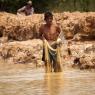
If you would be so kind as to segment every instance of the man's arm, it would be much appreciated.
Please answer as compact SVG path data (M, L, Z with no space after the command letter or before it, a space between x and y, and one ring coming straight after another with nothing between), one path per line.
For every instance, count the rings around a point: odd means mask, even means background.
M25 10L25 6L17 10L17 13L20 13L24 11Z
M31 12L31 16L34 12L34 8L32 6Z
M42 41L43 39L43 25L41 25L41 27L39 29L39 37Z
M56 26L58 34L59 33L60 35L61 30L62 29L58 26Z
M67 42L65 38L65 36L61 28L59 27L57 28L59 33L58 40L58 41L62 43L67 44Z

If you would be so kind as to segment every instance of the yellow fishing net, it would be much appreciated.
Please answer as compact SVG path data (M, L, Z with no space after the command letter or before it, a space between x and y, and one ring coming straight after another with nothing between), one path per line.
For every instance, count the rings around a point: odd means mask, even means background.
M61 68L61 54L60 53L61 52L60 45L57 45L56 49L54 48L51 45L49 45L48 41L46 39L43 41L43 44L44 44L43 46L44 46L44 53L46 54L44 55L44 60L45 60L45 70L46 70L46 72L51 72L54 71L54 72L61 72L62 71L62 68ZM51 59L51 58L53 58ZM53 60L52 59L53 59ZM52 60L52 61L51 61Z

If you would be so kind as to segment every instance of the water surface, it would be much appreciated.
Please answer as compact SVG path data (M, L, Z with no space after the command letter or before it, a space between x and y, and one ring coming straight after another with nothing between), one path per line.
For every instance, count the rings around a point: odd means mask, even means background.
M3 63L1 64L0 65L0 95L95 95L95 71L93 70L83 70L83 71L76 69L64 69L64 71L60 73L49 73L47 74L45 73L43 68L32 68L31 64L11 64Z

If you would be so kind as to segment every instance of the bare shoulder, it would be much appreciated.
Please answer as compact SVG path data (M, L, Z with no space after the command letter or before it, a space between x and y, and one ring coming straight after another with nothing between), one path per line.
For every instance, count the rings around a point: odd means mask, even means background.
M40 27L40 29L43 29L45 26L45 24L42 24Z
M59 25L55 24L56 29L59 33L61 30L61 29Z
M53 24L54 27L59 28L61 27L57 24Z

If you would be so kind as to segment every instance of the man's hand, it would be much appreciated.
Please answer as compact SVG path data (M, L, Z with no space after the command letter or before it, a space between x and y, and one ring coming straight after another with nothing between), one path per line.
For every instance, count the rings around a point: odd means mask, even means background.
M62 41L59 37L57 40L57 45L61 45L62 43Z

